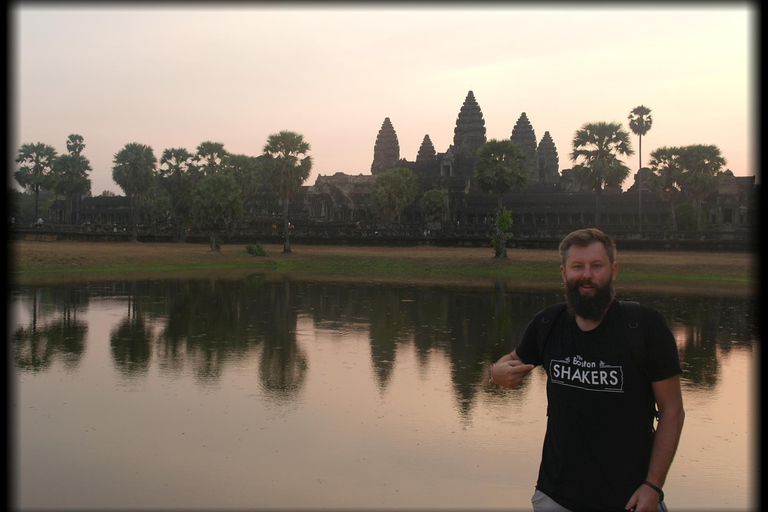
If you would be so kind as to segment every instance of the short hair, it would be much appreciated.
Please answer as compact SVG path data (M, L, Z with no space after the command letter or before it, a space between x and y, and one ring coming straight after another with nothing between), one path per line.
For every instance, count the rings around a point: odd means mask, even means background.
M559 253L562 265L565 265L568 256L569 248L573 245L582 247L586 247L595 242L601 242L605 248L609 258L610 264L614 263L617 250L615 243L609 235L596 228L588 228L570 232L561 242L559 246Z

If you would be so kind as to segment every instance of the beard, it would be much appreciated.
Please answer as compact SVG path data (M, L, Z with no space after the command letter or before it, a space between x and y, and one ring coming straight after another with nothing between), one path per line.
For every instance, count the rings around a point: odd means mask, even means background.
M566 298L569 313L574 316L578 315L583 318L591 320L600 320L615 297L615 292L613 286L613 277L605 285L599 286L595 283L589 280L577 281L573 283L566 283ZM579 285L583 283L597 286L596 293L592 296L585 296L581 294Z

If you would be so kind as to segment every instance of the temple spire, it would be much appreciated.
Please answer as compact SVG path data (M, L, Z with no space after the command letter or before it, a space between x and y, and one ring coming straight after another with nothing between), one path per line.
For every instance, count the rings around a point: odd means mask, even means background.
M539 182L539 167L536 136L532 126L527 117L526 113L523 112L514 127L511 136L511 140L522 147L526 155L526 167L529 177L529 183Z
M396 166L400 158L398 138L389 117L386 117L379 132L375 143L374 152L374 156L371 168L371 174L376 175Z
M432 142L428 134L425 135L420 147L416 159L417 162L423 161L434 160L436 157L436 152Z
M459 112L454 133L454 140L453 145L456 153L472 157L476 155L478 149L487 142L485 124L481 110L474 96L473 91L470 90Z
M559 158L556 147L549 131L545 131L544 135L539 144L537 149L539 162L539 175L540 183L545 184L553 184L557 183L559 176Z

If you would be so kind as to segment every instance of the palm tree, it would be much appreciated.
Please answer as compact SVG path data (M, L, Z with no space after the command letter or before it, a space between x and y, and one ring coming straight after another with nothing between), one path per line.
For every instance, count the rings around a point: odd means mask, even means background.
M683 148L677 147L661 147L651 153L651 160L649 164L651 169L650 182L651 187L661 198L669 203L671 211L672 226L674 233L678 230L675 205L681 194L680 183L682 171L680 165L679 159Z
M620 123L597 122L584 124L574 135L572 143L573 151L570 156L571 160L576 164L573 168L573 173L578 182L594 191L596 195L595 227L599 227L599 213L601 192L604 186L617 187L625 180L630 171L626 164L619 160L619 155L629 155L633 154L628 132L624 131Z
M697 145L684 146L680 159L682 170L680 184L682 189L692 201L696 210L697 230L701 230L701 202L707 195L716 190L719 182L722 167L726 164L726 159L722 157L720 149L714 145Z
M283 200L284 246L283 253L290 253L288 207L288 199L298 191L304 182L308 179L312 165L312 158L307 154L310 149L310 144L304 140L302 135L291 131L284 130L278 133L270 135L262 150L268 161L268 169L269 181L271 185Z
M168 194L170 199L173 241L183 243L186 239L186 230L191 224L191 220L193 215L191 203L191 191L198 178L198 173L194 163L195 156L184 148L170 148L163 151L158 170L160 184Z
M116 153L113 160L114 164L112 172L113 179L123 190L130 201L131 211L133 240L137 241L137 207L139 198L151 188L155 175L157 161L151 147L138 143L127 143L123 149Z
M90 194L91 182L88 176L88 172L92 171L89 160L81 154L85 147L83 136L76 134L69 134L66 144L68 154L59 156L54 163L53 179L54 183L54 191L65 196L65 224L72 223L72 206L73 198L77 195Z
M650 114L651 110L644 106L640 105L632 110L628 117L629 121L629 126L633 133L639 136L639 146L638 155L639 159L638 182L638 203L639 213L638 230L642 231L642 138L650 129L652 125L652 119Z
M66 144L67 150L71 154L80 155L85 147L84 140L82 136L78 134L69 134Z
M198 145L195 157L195 165L200 173L205 176L223 171L226 167L226 161L228 154L223 143L206 141Z
M496 215L497 219L501 217L503 206L503 196L509 192L522 191L528 186L528 174L526 166L527 157L522 147L518 144L509 140L502 140L490 139L478 151L478 157L474 169L474 174L477 187L480 191L497 195L497 208ZM496 257L507 258L503 230L497 226L497 241L498 245L495 249Z
M68 224L72 223L72 206L73 198L78 195L89 194L91 187L91 181L88 177L88 172L92 171L89 160L82 155L75 153L70 153L59 156L54 163L54 174L56 182L54 189L56 193L64 195L65 199L65 216L64 223Z
M37 220L39 215L39 190L50 188L50 181L53 171L53 167L57 154L56 150L51 146L43 143L34 143L36 144L25 143L20 148L15 162L22 164L18 170L14 172L14 177L20 185L34 193L34 211L35 209L34 219Z

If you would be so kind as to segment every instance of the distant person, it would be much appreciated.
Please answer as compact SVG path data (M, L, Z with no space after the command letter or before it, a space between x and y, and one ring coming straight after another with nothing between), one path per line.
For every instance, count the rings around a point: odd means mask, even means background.
M617 274L616 247L612 239L600 230L591 228L572 232L563 239L559 247L561 270L567 302L541 311L528 324L516 349L499 359L489 370L489 381L506 388L515 388L536 365L543 365L547 375L547 426L536 487L532 500L533 511L561 512L633 510L637 512L667 511L662 490L678 445L684 420L684 412L679 377L682 372L674 337L662 315L650 307L615 300L614 283ZM658 424L654 432L655 407L658 411Z
M43 220L42 218L38 218L36 222L36 227L39 229L43 224Z

